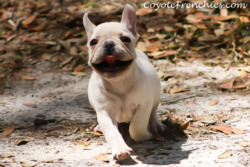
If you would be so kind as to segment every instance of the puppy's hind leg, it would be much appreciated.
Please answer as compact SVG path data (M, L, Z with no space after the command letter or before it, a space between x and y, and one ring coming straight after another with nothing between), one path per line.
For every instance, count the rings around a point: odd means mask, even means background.
M158 104L154 106L150 116L149 125L148 127L150 131L153 135L155 137L164 136L164 134L166 131L166 126L160 122L157 118L156 114L158 106Z

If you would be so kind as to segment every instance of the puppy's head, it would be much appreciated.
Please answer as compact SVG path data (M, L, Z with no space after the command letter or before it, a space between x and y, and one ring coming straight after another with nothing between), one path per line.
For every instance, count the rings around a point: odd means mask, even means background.
M97 26L96 26L89 20L87 12L84 14L83 21L84 26L88 37L88 41L87 45L89 49L89 59L88 63L93 69L103 77L108 78L112 78L119 77L125 74L133 65L136 58L135 47L136 42L137 38L136 31L136 14L134 8L130 5L127 4L123 11L121 23L113 22L103 23Z

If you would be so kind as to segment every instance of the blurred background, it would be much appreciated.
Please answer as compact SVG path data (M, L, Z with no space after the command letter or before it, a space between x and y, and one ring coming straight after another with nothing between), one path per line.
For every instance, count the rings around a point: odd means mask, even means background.
M144 1L116 0L104 1L90 0L0 0L0 166L107 166L109 154L104 137L92 131L96 124L96 114L88 103L87 90L88 81L91 71L87 64L88 56L88 50L86 46L87 38L82 22L83 13L88 12L90 20L97 24L109 21L120 21L123 8L128 3L135 7L137 18L137 30L139 37L136 47L146 53L155 67L160 78L162 87L161 98L161 103L158 109L158 119L166 123L170 120L177 122L188 137L178 142L160 144L154 141L144 142L133 148L139 162L138 166L145 165L161 164L173 166L239 166L249 166L249 155L250 121L249 97L250 91L250 57L249 0L213 1L179 1L180 5L186 6L186 8L170 8L176 1ZM226 5L232 5L231 8L189 8L194 3L213 5L219 4ZM175 132L171 133L170 137L175 138ZM176 130L173 126L168 125L169 129ZM162 8L169 3L170 7ZM162 5L158 10L157 6ZM100 157L105 157L103 161Z
M172 2L175 3L175 1L120 1L102 1L52 0L0 0L0 86L0 94L3 93L3 83L5 79L12 76L14 72L24 68L30 68L38 62L43 61L49 61L54 67L69 72L73 75L85 75L85 71L87 66L87 57L88 53L86 45L87 38L82 23L82 19L83 13L88 12L91 20L96 24L108 21L119 21L125 4L129 3L135 7L138 18L137 30L140 37L138 41L137 47L141 50L148 54L151 59L166 59L173 63L177 62L181 59L190 62L196 59L204 59L206 65L227 67L232 66L249 66L249 53L250 43L249 16L250 14L248 1L222 1L218 0L210 1L205 1L209 4L221 3L224 4L241 3L247 6L246 8L233 5L234 8L204 8L200 9L196 8L161 8L157 9L157 4ZM180 4L189 3L204 3L204 1L192 1L180 1ZM22 79L33 79L26 76L21 75ZM248 67L245 72L250 72Z

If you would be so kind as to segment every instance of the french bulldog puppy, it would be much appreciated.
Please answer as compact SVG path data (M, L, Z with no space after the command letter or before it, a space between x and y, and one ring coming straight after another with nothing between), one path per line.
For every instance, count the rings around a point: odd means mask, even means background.
M127 4L123 11L121 22L111 22L103 23L97 26L90 21L86 12L84 15L83 22L88 38L89 59L88 63L92 67L93 71L89 82L88 91L89 100L97 115L98 126L94 130L100 130L104 135L108 144L111 148L113 157L119 160L125 159L129 157L132 150L125 142L118 130L118 123L125 122L130 122L129 131L131 138L136 141L140 141L152 139L154 135L158 135L165 131L165 126L156 119L156 113L160 98L160 81L156 72L156 71L145 54L135 48L137 39L136 28L136 14L134 8L130 5Z

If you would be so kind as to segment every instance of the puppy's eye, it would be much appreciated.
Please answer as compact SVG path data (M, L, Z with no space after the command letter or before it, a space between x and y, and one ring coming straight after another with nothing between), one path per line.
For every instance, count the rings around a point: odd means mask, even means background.
M98 40L96 39L94 39L90 41L90 45L92 46L97 44L98 42Z
M129 38L125 36L121 36L120 40L121 38L121 41L126 42L130 42L131 41L130 38Z

